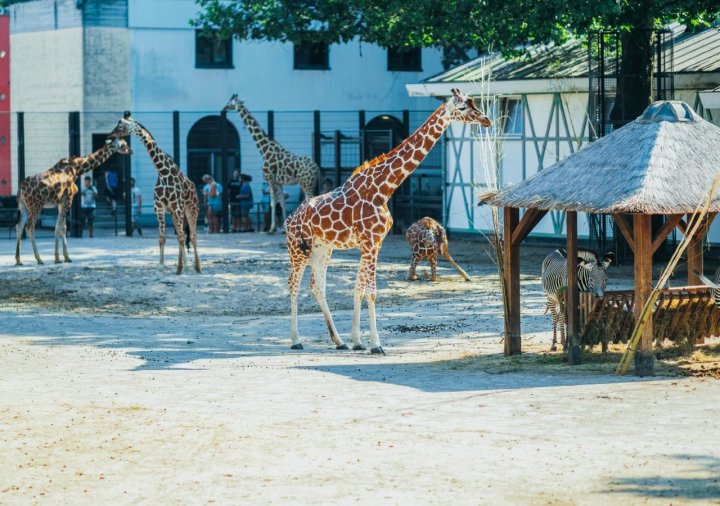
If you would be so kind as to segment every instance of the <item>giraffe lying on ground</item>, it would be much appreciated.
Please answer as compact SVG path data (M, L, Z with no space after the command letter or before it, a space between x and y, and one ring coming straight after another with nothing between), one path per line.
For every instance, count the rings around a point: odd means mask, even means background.
M154 208L159 228L160 259L159 268L164 268L164 247L166 240L165 214L169 211L174 225L179 246L179 254L176 274L181 274L187 259L184 247L186 235L186 224L189 231L189 236L194 250L194 269L199 273L201 269L197 248L197 237L196 230L199 211L199 200L196 187L181 171L173 159L161 149L147 129L133 119L130 112L125 112L124 116L110 135L111 138L120 138L135 135L139 137L144 144L158 172L154 193Z
M262 169L264 179L268 184L270 191L271 224L269 232L273 233L276 229L276 203L280 204L283 222L286 216L283 185L299 183L306 198L311 198L316 195L316 190L320 180L320 168L311 158L294 154L289 151L265 133L258 123L235 93L230 99L224 110L236 110L242 118L255 142L264 160Z
M416 267L420 261L426 259L429 261L431 269L431 281L437 281L436 269L437 265L438 254L442 254L457 270L466 281L471 281L466 273L454 260L449 253L447 234L444 228L435 220L429 217L424 217L412 224L408 229L406 233L406 240L410 246L412 255L411 264L408 275L408 280L412 281L418 279L416 272Z
M305 268L311 264L310 289L316 297L325 318L332 340L338 349L348 349L336 330L326 299L326 271L333 249L360 249L361 259L354 291L354 307L351 333L354 350L363 350L359 327L362 298L366 298L369 316L371 353L383 353L376 326L375 308L376 292L376 264L382 241L393 225L387 203L392 194L420 163L453 120L487 127L493 123L477 108L474 100L463 95L457 90L453 90L453 97L437 109L416 132L390 152L359 166L344 185L331 192L306 200L285 221L286 242L289 253L291 270L289 278L291 305L291 349L303 349L298 337L297 310L299 286Z
M19 220L16 226L16 265L22 265L20 257L20 249L23 227L30 240L37 263L43 264L36 245L34 233L36 222L44 207L58 207L58 213L55 229L55 263L60 263L59 252L59 242L62 242L64 262L71 262L68 252L66 235L67 227L66 219L78 188L75 181L80 176L91 171L106 161L115 153L130 155L132 151L125 141L117 139L113 141L109 140L102 147L86 157L77 157L63 158L45 172L25 178L21 183L18 193Z

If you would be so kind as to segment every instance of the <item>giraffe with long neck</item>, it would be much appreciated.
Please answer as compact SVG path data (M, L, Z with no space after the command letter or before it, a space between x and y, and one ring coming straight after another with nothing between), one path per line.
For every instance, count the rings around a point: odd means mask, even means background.
M316 189L320 179L320 168L310 157L295 155L282 146L265 132L243 103L235 93L225 107L225 111L234 110L238 112L245 124L264 160L262 170L264 179L270 188L271 224L269 232L273 233L276 229L275 207L278 202L281 206L283 222L286 215L283 185L290 184L299 184L307 199L316 195Z
M291 349L303 349L298 337L297 310L299 286L305 268L311 264L310 289L317 299L324 316L332 340L338 349L348 349L336 330L326 299L326 271L333 249L360 249L361 258L354 291L354 305L351 334L354 350L364 350L360 337L360 317L362 298L366 298L369 320L371 353L384 353L377 331L375 311L376 291L376 268L378 256L384 238L391 228L393 222L387 204L393 193L421 162L453 120L490 127L491 122L478 108L473 99L463 95L457 90L453 90L453 97L441 106L408 138L390 152L359 166L344 185L331 192L304 201L285 221L286 241L290 259L289 287L291 303Z
M181 274L187 262L185 250L186 235L185 224L187 225L194 254L194 269L199 273L201 269L197 246L197 222L199 211L199 200L195 185L182 173L172 157L163 151L149 131L143 126L132 118L130 112L125 112L124 116L110 135L113 139L135 135L143 142L158 173L157 179L154 191L154 210L158 222L160 253L159 268L164 268L164 248L166 241L166 228L165 217L166 213L170 214L174 225L179 246L179 254L176 274Z
M100 166L115 153L129 155L133 153L126 142L121 140L107 141L102 147L85 157L73 157L60 159L54 166L42 173L25 178L20 185L17 199L20 216L16 228L16 265L21 265L20 248L23 228L30 239L37 264L43 264L36 245L34 233L36 222L44 207L58 207L58 214L55 227L55 246L54 251L55 263L60 263L59 250L59 243L62 243L64 262L71 262L68 252L66 235L67 229L66 219L78 189L75 181L80 176Z

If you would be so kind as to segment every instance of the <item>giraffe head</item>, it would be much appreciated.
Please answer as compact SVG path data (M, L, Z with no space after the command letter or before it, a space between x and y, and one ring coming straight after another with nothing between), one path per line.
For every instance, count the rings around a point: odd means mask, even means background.
M125 155L132 155L133 151L125 140L121 138L116 138L112 139L108 138L105 142L113 153L119 153Z
M243 104L243 102L239 99L237 94L233 94L224 108L223 111L237 111Z
M478 124L485 127L492 126L492 121L478 108L474 99L463 94L458 89L454 88L452 90L453 97L448 101L448 113L451 119L457 121L472 124Z
M109 134L108 139L117 139L126 137L138 133L140 129L139 125L132 117L130 111L125 111L122 119L118 123L114 130Z

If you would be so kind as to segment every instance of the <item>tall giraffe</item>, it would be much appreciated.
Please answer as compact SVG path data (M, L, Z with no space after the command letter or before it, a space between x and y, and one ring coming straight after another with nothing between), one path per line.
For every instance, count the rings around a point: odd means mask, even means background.
M64 262L71 262L68 252L66 235L67 227L66 218L78 188L75 182L78 177L96 168L106 161L115 153L129 155L133 153L124 140L107 140L103 146L86 157L73 157L60 159L53 167L42 173L27 177L21 182L17 199L20 216L16 228L16 265L22 265L20 257L20 249L23 227L31 242L35 258L38 264L43 264L36 245L34 233L36 222L44 207L58 207L58 214L55 229L55 247L54 251L55 263L60 263L59 252L59 242L62 241Z
M269 232L274 232L276 228L275 206L279 202L282 212L282 218L284 222L286 215L283 185L290 184L299 184L307 199L316 195L316 188L320 180L320 168L311 158L294 154L289 151L267 135L235 93L230 99L224 110L236 110L243 120L258 148L264 160L262 170L264 179L270 188L271 206L271 224Z
M332 340L338 349L348 349L336 329L326 301L326 271L333 250L357 248L361 251L361 259L355 286L351 336L354 350L364 350L360 340L360 317L362 298L366 298L369 316L371 353L384 353L377 331L375 314L377 258L384 238L391 228L393 222L387 204L392 194L420 163L453 120L489 127L493 123L479 110L474 101L454 89L452 98L437 109L417 131L390 152L358 167L344 185L331 192L304 201L290 216L285 223L287 248L289 252L291 271L289 277L291 308L291 349L303 349L298 337L297 316L297 301L300 281L306 266L311 265L310 289L316 297L325 318Z
M165 213L170 213L174 225L179 246L179 254L176 274L181 274L187 259L184 247L186 240L185 224L187 225L194 253L194 269L199 273L201 269L197 248L197 235L196 230L199 211L199 200L195 185L180 170L174 160L159 147L156 141L147 129L132 118L130 112L126 111L123 117L110 135L111 138L126 137L130 135L136 135L143 142L158 173L157 179L154 191L154 210L158 221L160 253L159 268L164 267L164 249L166 238Z

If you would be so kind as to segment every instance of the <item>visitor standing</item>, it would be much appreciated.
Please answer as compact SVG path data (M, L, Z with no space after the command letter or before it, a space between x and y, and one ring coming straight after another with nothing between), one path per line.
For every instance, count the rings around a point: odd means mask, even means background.
M98 195L96 187L92 183L92 178L89 176L85 176L81 193L81 227L80 236L82 236L82 231L83 227L87 226L89 237L93 238L94 232L94 225L96 201Z

